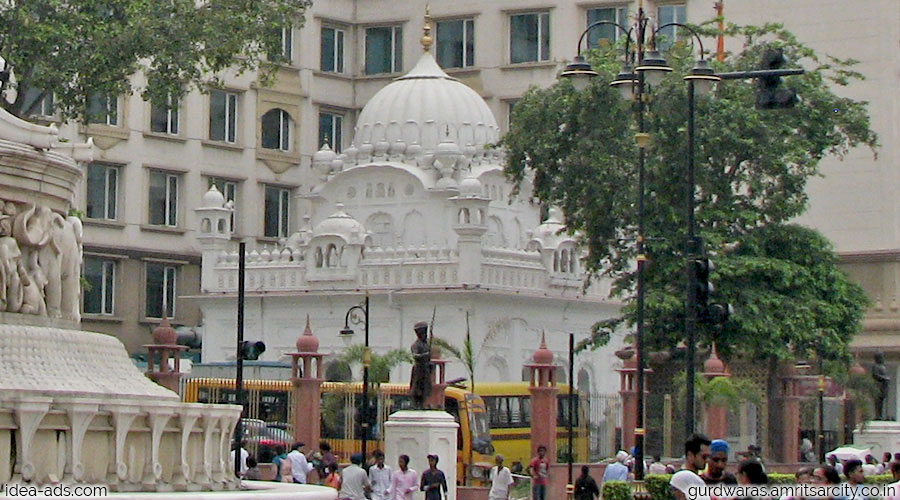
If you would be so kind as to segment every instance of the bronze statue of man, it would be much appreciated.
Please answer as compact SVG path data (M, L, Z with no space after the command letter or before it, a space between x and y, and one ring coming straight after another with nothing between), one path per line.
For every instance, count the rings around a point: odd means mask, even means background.
M415 324L414 328L417 338L411 347L411 352L414 359L410 383L410 393L414 409L425 409L425 402L431 394L432 386L432 376L431 349L427 340L428 326L426 322L420 321Z
M884 363L884 356L882 352L876 352L874 356L875 362L871 370L871 375L876 383L877 387L875 395L875 415L876 420L885 420L887 417L885 413L885 403L887 398L889 379L887 369Z

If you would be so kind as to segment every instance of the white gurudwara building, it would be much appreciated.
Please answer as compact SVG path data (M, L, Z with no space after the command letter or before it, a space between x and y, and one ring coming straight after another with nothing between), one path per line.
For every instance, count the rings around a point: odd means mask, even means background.
M563 216L555 208L541 221L541 207L531 199L528 181L517 195L503 174L503 153L494 146L501 132L487 104L474 90L443 72L427 49L413 69L377 92L360 113L353 144L337 155L327 145L315 154L311 165L318 182L301 196L303 220L298 231L277 245L252 248L246 256L245 340L262 340L269 346L260 360L285 361L302 331L307 314L321 343L319 351L338 356L347 345L338 337L348 309L369 296L370 347L379 354L392 349L408 349L415 339L413 323L434 318L434 334L460 346L469 328L477 354L476 381L522 381L524 369L545 333L548 346L556 355L558 381L567 381L568 332L579 341L588 337L592 323L617 315L621 303L608 299L609 284L595 280L587 289L576 238L565 233ZM231 208L213 187L196 210L202 251L201 295L197 299L203 315L203 363L234 360L239 253L230 233ZM606 348L578 353L574 367L576 387L590 393L615 393L618 389L614 351L623 341L614 337ZM450 362L447 378L467 375L463 365ZM408 381L409 365L394 369L392 381ZM363 325L351 325L358 334L353 342L362 343Z

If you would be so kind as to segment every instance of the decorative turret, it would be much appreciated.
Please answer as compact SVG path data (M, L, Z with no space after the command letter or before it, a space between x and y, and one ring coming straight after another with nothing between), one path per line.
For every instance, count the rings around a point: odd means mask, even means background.
M226 203L224 195L213 184L202 198L201 207L195 209L199 222L199 228L196 237L202 247L201 292L211 291L215 287L213 271L220 254L226 250L232 234L231 219L233 211L230 203Z
M540 251L543 265L551 275L574 275L578 273L579 260L576 237L565 232L566 227L563 221L562 211L556 207L550 207L547 219L535 229L527 246L529 250Z
M305 330L296 341L297 352L285 353L292 358L292 372L291 379L293 386L293 400L296 404L293 415L294 440L307 443L318 443L320 436L320 386L323 381L322 374L322 360L325 355L318 352L319 340L314 336L310 326L310 318L307 314Z
M367 233L362 224L344 211L344 204L337 203L335 212L317 225L312 231L312 235L306 248L307 276L310 280L322 279L335 280L354 280L366 239Z
M152 336L154 344L144 345L148 350L147 369L146 374L150 379L172 391L178 392L179 380L182 375L180 368L180 353L188 348L177 344L177 332L170 324L168 318L164 318L158 326L153 329ZM169 368L169 358L173 359L173 367Z
M555 461L556 454L557 402L558 389L555 378L556 366L553 365L554 355L547 347L544 333L542 331L540 345L533 355L533 363L524 365L529 369L530 377L529 390L532 398L531 447L531 456L537 455L537 447L544 445L547 450L546 456Z
M461 181L459 195L451 198L455 212L455 220L452 227L458 236L457 242L459 257L459 276L462 284L473 284L481 282L482 248L482 237L487 231L487 221L490 199L483 195L481 182L477 178L469 176Z

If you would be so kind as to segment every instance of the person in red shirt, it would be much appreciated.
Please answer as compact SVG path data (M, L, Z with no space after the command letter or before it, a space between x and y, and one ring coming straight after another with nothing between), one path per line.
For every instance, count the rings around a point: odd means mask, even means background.
M545 457L546 453L546 446L540 445L538 448L538 456L532 459L529 466L529 472L532 477L532 500L546 500L546 494L550 461Z

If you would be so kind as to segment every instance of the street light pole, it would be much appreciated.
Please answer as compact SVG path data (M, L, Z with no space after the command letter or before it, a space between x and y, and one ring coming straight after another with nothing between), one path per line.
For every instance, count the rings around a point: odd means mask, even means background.
M361 443L361 451L365 461L367 457L367 444L369 436L370 422L369 399L369 366L371 361L369 347L369 296L367 292L363 304L358 304L353 306L348 309L345 315L345 326L340 332L341 337L350 337L355 333L349 326L352 315L354 324L364 323L364 336L363 373L361 424L363 433ZM360 313L364 316L360 319L353 313Z
M686 358L686 378L687 388L685 410L685 439L694 432L695 372L696 342L696 330L698 318L697 293L697 275L692 262L698 255L700 248L695 236L695 104L694 84L693 80L688 80L688 177L687 200L687 239L686 244L687 296L685 328L687 347Z
M824 395L826 387L826 378L824 370L824 362L820 351L818 362L818 366L820 374L818 384L818 408L817 431L817 442L819 463L825 464L825 447L824 424Z
M573 397L573 393L574 377L573 373L574 365L574 333L570 332L569 335L568 382L569 386L568 391L568 406L569 410L568 427L568 484L573 486L573 463L574 459L573 438L573 429L575 417L575 401Z
M240 478L240 453L242 437L242 420L244 411L243 392L243 350L244 324L245 290L245 256L246 242L239 242L238 280L237 331L236 354L236 367L235 392L236 404L241 405L241 412L234 433L234 472Z

